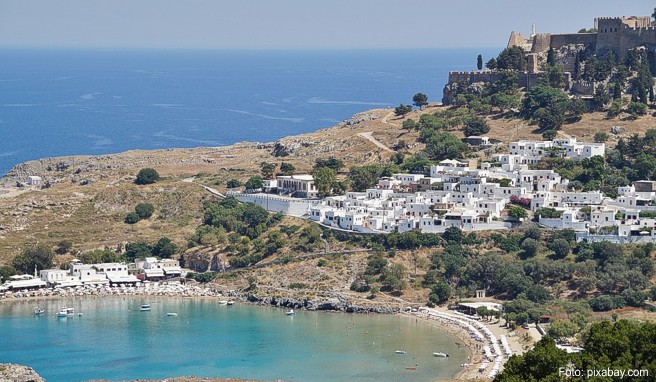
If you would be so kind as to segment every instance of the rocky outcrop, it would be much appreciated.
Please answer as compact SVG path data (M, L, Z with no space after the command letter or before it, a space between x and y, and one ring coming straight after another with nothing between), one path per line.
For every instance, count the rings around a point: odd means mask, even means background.
M0 364L0 382L45 382L45 380L36 373L32 368L25 366L13 364Z
M374 120L380 118L375 114L377 113L369 112L362 112L364 113L359 113L354 115L353 117L348 120L344 121L344 125L349 126L351 126L359 124L365 122Z
M220 253L211 253L201 250L197 250L191 249L184 253L182 257L182 262L186 268L191 269L193 272L200 273L211 271L212 272L220 272L225 271L225 259L222 259Z
M368 313L391 314L399 312L399 308L387 305L362 304L339 297L332 297L312 299L300 299L292 297L259 297L254 294L250 294L245 297L247 301L260 305L266 305L296 309L304 309L316 311L338 311L350 313Z

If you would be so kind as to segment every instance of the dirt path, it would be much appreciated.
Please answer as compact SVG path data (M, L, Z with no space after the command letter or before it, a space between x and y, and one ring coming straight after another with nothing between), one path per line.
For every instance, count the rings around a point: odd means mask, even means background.
M386 151L391 152L396 152L379 141L375 139L372 135L373 132L361 132L363 133L358 133L357 135L370 141L378 147Z

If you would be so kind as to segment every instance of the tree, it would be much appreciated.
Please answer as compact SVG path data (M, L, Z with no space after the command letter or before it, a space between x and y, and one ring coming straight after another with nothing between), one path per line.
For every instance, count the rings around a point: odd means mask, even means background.
M419 125L412 119L408 119L403 121L402 126L403 129L408 130L418 129L419 127Z
M259 176L252 176L244 185L247 190L257 190L262 188L264 183L263 177Z
M497 69L497 62L495 58L491 58L491 59L487 61L486 66L487 69L493 70Z
M261 162L260 167L261 173L265 180L266 179L272 179L274 174L277 167L275 163Z
M323 167L321 168L317 168L312 171L312 173L317 191L319 197L324 197L332 195L334 187L337 185L336 172L332 169L328 167Z
M565 258L569 253L570 249L570 245L568 241L564 239L557 239L547 245L554 253L554 257L558 259Z
M242 182L236 179L231 179L226 182L226 187L229 188L237 188L242 186L243 185Z
M435 160L454 159L462 156L470 150L467 144L463 142L454 135L446 132L437 132L427 139L425 151L429 158Z
M565 120L565 115L571 103L568 96L563 91L544 85L536 85L528 91L523 102L522 113L525 117L537 120L540 128L544 130L557 129L561 127Z
M478 70L482 70L483 64L483 59L481 54L480 53L477 57L477 68Z
M457 227L450 227L446 229L442 235L443 239L450 243L461 243L463 239L464 235L461 229Z
M282 175L286 175L287 176L292 175L295 173L296 169L294 165L290 163L282 162L280 166L280 170Z
M128 261L133 262L137 259L143 259L152 256L152 246L144 242L135 242L133 243L128 243L125 248L125 256Z
M411 105L407 105L401 104L393 110L396 116L403 116L411 112L412 111L412 107Z
M451 296L452 291L450 285L444 280L442 280L433 286L431 293L429 296L430 301L437 304L441 304L447 301Z
M469 137L470 136L476 136L485 134L490 131L490 127L485 119L477 116L466 119L465 124L463 128L463 132L465 136Z
M528 217L528 213L527 212L524 208L517 206L510 206L507 210L508 217L509 216L519 220Z
M602 143L607 141L609 137L609 135L608 134L604 132L599 131L594 134L594 142L598 143Z
M527 66L526 53L521 47L517 46L513 46L503 50L498 56L496 60L497 69L502 69L520 71L525 71Z
M74 243L70 240L61 240L63 241L58 242L55 252L56 254L61 255L68 253L72 248Z
M420 93L416 93L413 97L412 99L415 106L419 107L421 110L424 106L428 105L428 98L426 94Z
M1 267L0 268L0 283L4 282L10 279L10 277L17 274L17 270L11 265L5 265Z
M160 179L160 176L156 170L151 168L144 168L139 171L135 180L135 184L143 185L152 184L156 182Z
M550 47L547 53L547 59L546 61L549 66L555 66L556 62L555 61L555 53L553 47Z
M607 112L608 117L612 118L617 116L621 113L622 107L622 102L621 98L618 98L614 100L613 101Z
M342 160L334 158L335 157L331 157L327 159L328 160L319 158L315 160L315 163L314 167L315 169L320 168L326 167L331 169L336 172L337 172L342 168L344 167L344 163Z
M138 214L136 212L132 211L133 212L128 213L124 219L124 222L128 224L134 224L138 223L140 219Z
M176 245L167 237L161 237L156 244L152 247L152 254L157 257L164 258L170 258L176 253L178 249Z
M646 113L647 106L645 103L641 102L630 102L627 107L627 112L635 119L639 115L645 115Z
M361 192L376 185L378 180L381 176L383 171L382 167L378 165L370 165L368 166L355 166L351 167L349 173L348 177L351 183L351 189L354 191Z
M546 140L553 140L557 135L557 131L552 129L548 129L550 130L547 130L542 133L542 137Z
M554 339L547 335L535 344L534 348L520 356L516 355L511 356L504 366L504 370L494 378L494 382L544 381L547 382L561 380L561 373L570 359L565 351L557 348Z
M154 207L152 204L148 203L139 203L135 208L135 212L138 216L140 220L150 218L154 212Z
M539 243L535 240L530 238L525 238L521 244L521 248L524 252L525 257L532 257L536 255L539 247Z
M596 87L593 97L593 101L595 105L595 108L599 111L603 110L608 103L610 103L611 99L609 94L606 88L602 83Z
M52 267L52 263L54 256L50 248L43 244L37 244L35 245L28 245L19 255L14 258L11 265L19 272L25 274L30 274L34 273L35 269L40 270L48 269Z

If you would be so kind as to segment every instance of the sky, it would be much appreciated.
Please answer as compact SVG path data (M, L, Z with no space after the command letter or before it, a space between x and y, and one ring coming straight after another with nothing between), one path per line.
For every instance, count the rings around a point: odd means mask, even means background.
M656 2L644 0L551 0L545 1L471 0L136 0L0 0L0 47L30 48L35 47L60 48L124 48L129 49L152 48L217 49L358 49L468 47L504 47L512 30L529 34L531 24L536 24L537 32L566 33L592 27L594 16L651 15Z

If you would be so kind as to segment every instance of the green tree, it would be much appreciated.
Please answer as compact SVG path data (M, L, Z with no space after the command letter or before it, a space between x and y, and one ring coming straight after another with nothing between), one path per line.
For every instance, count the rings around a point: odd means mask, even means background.
M599 131L594 134L594 142L598 143L602 143L607 141L609 137L607 133Z
M554 339L548 336L545 336L535 344L534 348L521 356L514 355L510 357L504 366L504 370L494 378L494 382L546 381L561 381L560 370L567 365L569 358L566 352L557 348Z
M569 97L562 91L549 86L541 85L536 85L528 91L525 97L522 109L522 113L525 117L537 120L540 128L544 130L557 129L561 127L565 120L565 115L569 108L570 104Z
M336 174L334 170L330 168L326 167L317 168L312 171L312 174L314 179L314 183L317 189L318 197L324 197L329 196L333 194L333 190L337 184Z
M139 203L135 208L135 212L138 216L140 220L147 219L151 217L155 210L153 205L149 203Z
M4 265L0 267L0 283L4 282L8 280L9 280L10 276L17 274L17 270L11 265Z
M517 46L513 46L503 50L498 56L496 60L497 69L502 69L520 71L525 71L527 64L526 53L521 47Z
M396 116L403 116L411 112L412 111L412 107L411 105L407 105L401 104L393 110Z
M37 271L51 268L54 256L50 248L43 244L37 244L35 245L28 245L19 255L14 258L11 265L19 272L25 274L33 274L36 266Z
M406 130L411 130L415 129L419 127L413 119L406 119L408 120L404 120L402 124L402 128Z
M281 174L287 176L292 175L295 173L296 169L294 165L290 163L284 162L282 162L280 166L280 168Z
M160 176L156 170L151 168L142 168L138 173L135 180L135 184L143 185L152 184L156 182L160 179Z
M178 250L177 246L167 237L161 237L153 247L152 250L152 254L157 257L164 258L171 258Z
M335 157L331 157L327 159L318 158L315 161L314 169L321 168L322 168L326 167L331 169L336 172L337 172L342 168L344 167L344 162L341 160L334 158Z
M423 109L424 106L428 105L428 97L426 94L422 93L416 93L413 97L412 99L415 106L420 107L418 108Z
M441 280L441 281L434 285L429 296L430 301L437 304L441 304L445 302L450 298L452 293L451 288L445 280Z
M610 103L611 99L607 89L603 84L599 84L596 88L593 97L593 101L595 105L595 108L599 111L603 110L606 106L606 105Z
M555 53L553 47L550 47L547 53L547 59L546 61L549 66L555 66L556 63L555 58Z
M361 192L373 187L377 184L378 179L382 176L383 168L378 165L371 165L367 166L354 166L350 168L348 177L353 191Z
M125 248L125 256L128 261L133 262L137 259L143 259L152 256L152 246L144 242L135 242L133 243L128 243Z
M479 71L482 70L483 66L483 59L481 54L480 53L477 57L477 68Z
M247 190L255 190L260 189L262 188L264 183L264 179L260 176L252 176L244 185Z
M73 242L70 240L63 240L59 242L58 241L55 251L56 254L61 255L65 254L71 251L73 246Z
M476 136L485 134L490 131L490 127L485 119L477 116L473 116L465 120L465 124L463 128L463 132L465 136L469 137L470 136Z
M516 219L524 219L524 218L528 217L528 215L527 211L523 208L519 206L509 206L511 207L507 208L507 215Z
M609 108L607 112L608 117L614 118L620 114L622 109L622 102L621 98L616 98L618 99L614 99Z
M552 129L548 129L550 130L547 130L542 133L542 137L546 140L553 140L557 135L557 131Z
M140 219L138 214L136 212L132 211L133 212L128 213L124 219L124 222L128 224L134 224L138 223Z
M486 68L491 69L489 70L494 70L498 68L497 62L495 58L492 58L486 62Z
M274 175L275 171L277 167L276 164L267 162L262 162L260 165L260 170L262 175L264 179L272 179Z
M525 238L527 239L524 239L521 245L521 249L523 250L525 256L528 257L532 257L536 255L539 248L539 244L536 240L529 238Z
M437 132L427 139L425 151L429 158L435 160L454 159L462 156L469 151L468 146L454 135L446 132Z
M570 250L570 245L568 241L563 239L556 239L547 246L554 252L554 257L558 259L564 258L569 254Z
M243 185L242 182L236 179L231 179L226 182L226 187L229 188L238 188L242 186Z
M640 115L645 115L646 113L647 106L645 103L641 102L630 102L627 107L627 111L634 119L638 117Z

